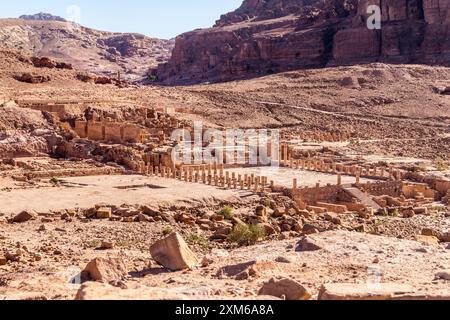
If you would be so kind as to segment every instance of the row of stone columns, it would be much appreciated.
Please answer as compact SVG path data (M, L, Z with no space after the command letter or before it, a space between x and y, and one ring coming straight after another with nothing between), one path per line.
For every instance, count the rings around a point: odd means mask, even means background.
M146 166L141 164L141 173L150 176L155 176L170 179L175 179L186 182L193 183L200 183L228 189L238 189L258 192L266 190L266 188L273 187L273 181L268 181L268 178L264 176L257 176L254 174L239 174L235 172L225 171L223 165L204 165L193 167L184 166L179 169L167 167L154 167L150 165Z
M291 158L287 158L289 159L285 165L293 169L297 169L314 171L337 174L353 176L357 177L358 181L362 177L387 178L390 180L403 180L403 173L398 169L393 168L392 166L387 169L383 167L382 168L366 166L348 166L336 163L329 163L322 160L312 159L306 159L294 160Z
M292 184L292 190L294 191L298 189L298 179L296 178L294 178ZM342 185L342 176L339 172L337 175L337 184L338 186ZM321 187L320 183L317 183L315 187L315 188L319 188Z

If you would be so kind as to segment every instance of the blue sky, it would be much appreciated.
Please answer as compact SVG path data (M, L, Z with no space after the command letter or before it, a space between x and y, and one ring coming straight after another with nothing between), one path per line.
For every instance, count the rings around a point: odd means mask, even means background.
M15 18L23 14L32 14L40 12L45 12L80 21L82 25L101 30L117 32L136 32L159 38L171 38L177 35L194 29L212 26L221 14L229 12L239 7L243 0L127 0L45 0L9 1L1 0L0 18Z

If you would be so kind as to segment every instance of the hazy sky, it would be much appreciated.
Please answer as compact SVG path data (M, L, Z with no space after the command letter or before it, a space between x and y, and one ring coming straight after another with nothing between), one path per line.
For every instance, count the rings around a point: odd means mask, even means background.
M172 38L179 34L198 28L210 27L221 15L239 7L243 0L110 0L34 0L20 1L0 0L0 18L15 18L23 14L32 14L40 12L45 12L60 16L69 20L75 20L85 26L101 30L119 32L135 32L161 38Z

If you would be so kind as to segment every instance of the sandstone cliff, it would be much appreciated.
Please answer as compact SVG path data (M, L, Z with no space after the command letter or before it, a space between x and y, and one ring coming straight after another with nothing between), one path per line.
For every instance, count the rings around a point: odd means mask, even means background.
M212 28L188 32L177 37L174 51L169 62L161 65L153 71L162 84L173 85L225 81L260 76L290 70L373 62L398 63L450 64L450 1L446 0L267 0L245 0L240 8L235 11L222 16ZM372 4L379 5L382 10L382 30L368 30L366 22L368 18L367 7Z

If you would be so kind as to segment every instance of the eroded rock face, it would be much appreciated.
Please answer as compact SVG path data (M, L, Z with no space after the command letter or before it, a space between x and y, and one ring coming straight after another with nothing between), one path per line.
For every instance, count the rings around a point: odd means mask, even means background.
M172 57L168 63L161 65L153 72L162 84L188 84L223 81L266 75L278 72L307 68L375 62L402 63L450 64L450 2L443 0L428 1L414 0L349 0L345 1L329 0L324 1L276 0L265 1L257 0L246 0L238 10L225 15L211 29L197 30L180 35L177 39ZM366 9L374 3L382 8L382 30L368 30L366 22L369 16Z

